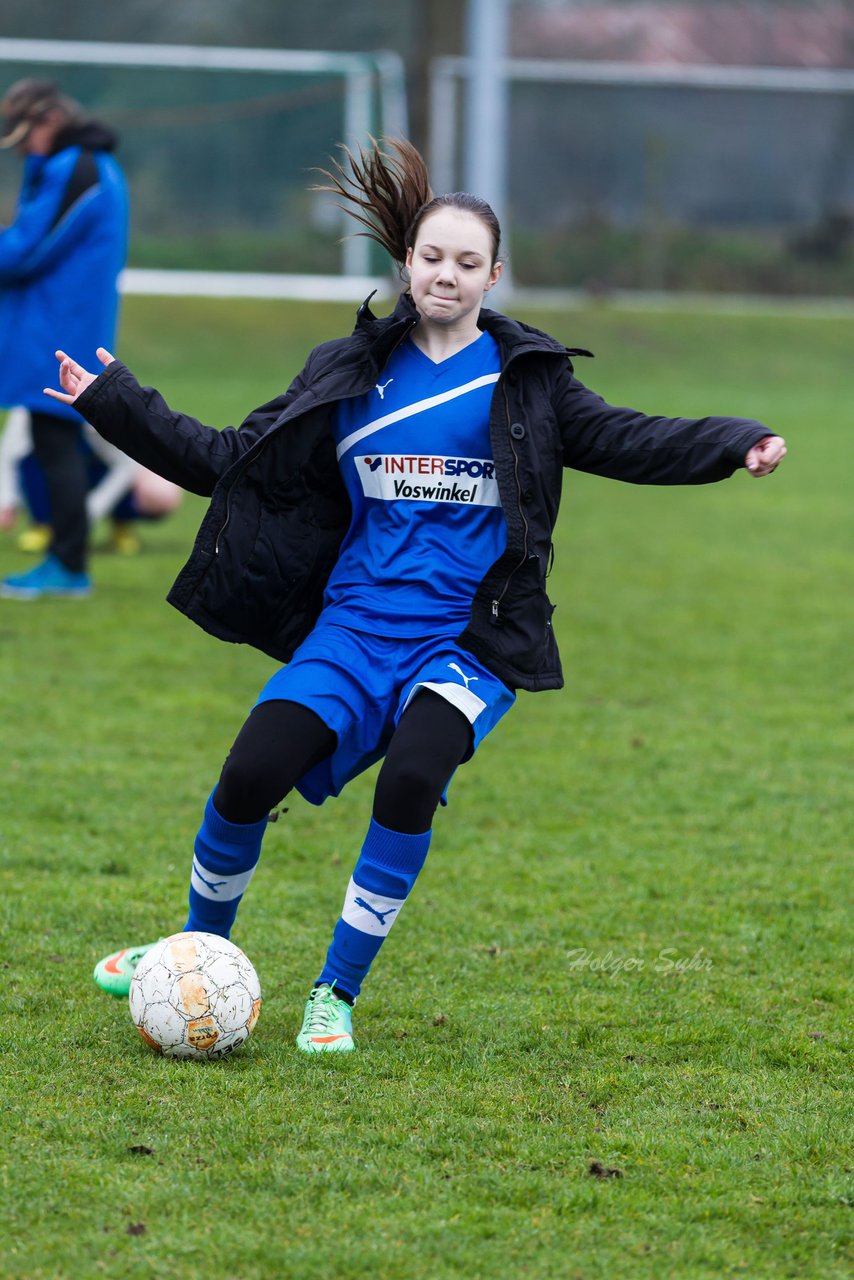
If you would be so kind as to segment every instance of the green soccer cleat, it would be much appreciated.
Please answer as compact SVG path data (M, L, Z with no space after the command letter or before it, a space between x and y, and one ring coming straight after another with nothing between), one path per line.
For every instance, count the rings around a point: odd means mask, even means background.
M96 983L102 990L116 997L128 997L132 978L136 968L142 958L155 944L145 944L134 947L125 948L104 958L96 965L93 976Z
M335 994L331 986L324 984L313 989L306 1002L302 1028L296 1040L297 1047L304 1053L338 1052L348 1052L354 1049L352 1033L352 1006Z

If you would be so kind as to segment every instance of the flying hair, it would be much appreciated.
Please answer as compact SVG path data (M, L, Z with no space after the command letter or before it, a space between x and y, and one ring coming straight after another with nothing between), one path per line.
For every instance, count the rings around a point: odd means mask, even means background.
M414 245L420 225L426 216L440 208L450 207L474 214L487 226L492 241L493 265L499 258L500 228L496 215L487 202L475 196L462 192L433 196L426 163L414 145L402 138L376 140L372 137L369 151L360 147L357 155L342 143L339 148L346 163L332 159L332 170L317 170L328 182L314 186L312 190L327 191L338 197L337 206L367 229L358 233L378 243L399 266L404 264L408 249Z

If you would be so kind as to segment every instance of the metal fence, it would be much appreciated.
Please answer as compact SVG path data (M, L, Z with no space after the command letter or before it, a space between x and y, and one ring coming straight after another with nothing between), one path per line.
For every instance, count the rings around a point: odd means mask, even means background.
M833 291L854 287L851 253L854 224L854 72L712 67L634 67L625 64L507 59L502 67L508 87L506 157L509 245L516 281L524 284L599 285L737 287L739 283L778 290L818 287ZM438 189L453 189L461 182L468 62L464 58L438 59L433 68L431 170Z
M635 67L625 64L507 59L494 68L506 78L506 228L512 275L516 286L609 289L641 288L854 295L854 72L704 67ZM313 168L325 163L337 142L364 143L370 133L406 134L405 86L401 61L392 55L0 39L0 71L6 84L23 75L48 75L122 132L121 159L130 180L133 267L218 272L205 289L262 292L307 290L292 277L350 278L349 297L388 266L325 197L309 193ZM441 58L432 65L431 174L436 191L461 186L467 84L472 70L465 58ZM0 158L0 223L10 216L21 173L13 157ZM186 275L169 286L189 288Z

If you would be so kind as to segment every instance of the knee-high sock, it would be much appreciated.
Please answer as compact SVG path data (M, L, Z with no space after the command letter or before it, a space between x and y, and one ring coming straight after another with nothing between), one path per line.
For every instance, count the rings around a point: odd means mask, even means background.
M336 924L324 967L317 981L336 985L355 999L372 963L414 884L426 858L432 831L411 835L388 830L372 819L365 841L347 890L341 917Z
M212 795L206 805L203 821L195 841L189 896L189 915L184 931L205 931L228 938L241 899L251 879L260 855L262 840L267 823L267 817L256 823L238 824L228 822L215 810Z

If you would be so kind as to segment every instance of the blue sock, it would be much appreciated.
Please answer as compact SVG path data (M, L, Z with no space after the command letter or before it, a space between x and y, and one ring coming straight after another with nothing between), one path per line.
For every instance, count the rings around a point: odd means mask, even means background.
M209 932L228 938L241 899L248 885L260 856L262 840L267 823L267 817L256 823L236 824L227 821L215 810L212 795L206 805L203 821L195 841L189 898L189 916L184 930Z
M364 844L349 884L341 916L336 925L324 967L317 982L335 984L355 999L372 963L414 884L427 856L432 831L411 835L388 830L372 819Z

